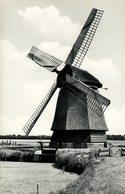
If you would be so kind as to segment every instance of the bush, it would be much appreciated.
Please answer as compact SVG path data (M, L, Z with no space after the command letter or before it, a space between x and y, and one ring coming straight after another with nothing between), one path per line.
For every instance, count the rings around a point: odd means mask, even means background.
M78 174L81 174L85 169L88 164L91 160L88 154L84 153L78 153L80 152L76 153L74 151L74 153L67 151L63 150L62 152L58 151L56 155L56 162L55 164L57 168L63 168L67 171L70 172L74 172Z
M16 151L16 152L11 151L7 151L7 152L4 151L0 153L0 160L5 161L19 161L21 153L21 152Z
M4 150L0 152L0 161L19 161L24 162L22 161L27 162L31 162L33 161L33 157L34 155L32 151L24 151L24 152L19 150L15 150L7 149L8 150Z
M62 168L62 167L67 165L69 160L70 153L66 152L67 151L63 151L61 152L57 151L56 156L56 160L55 165L56 163L57 168Z
M23 153L20 159L21 160L25 162L32 162L33 160L33 156L34 156L33 152L23 152Z

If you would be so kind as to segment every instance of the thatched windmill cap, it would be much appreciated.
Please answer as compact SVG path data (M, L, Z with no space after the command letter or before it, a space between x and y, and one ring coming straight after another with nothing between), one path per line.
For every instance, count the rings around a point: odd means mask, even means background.
M102 87L102 83L95 77L88 72L84 70L71 66L72 71L73 75L74 78L81 81L82 82L90 86L95 86L93 87L101 88Z

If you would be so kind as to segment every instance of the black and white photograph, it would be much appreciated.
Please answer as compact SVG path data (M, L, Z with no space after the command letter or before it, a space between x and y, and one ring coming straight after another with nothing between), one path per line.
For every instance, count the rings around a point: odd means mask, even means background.
M76 0L4 0L0 0L0 7L0 103L0 194L116 194L121 194L125 193L125 90L125 60L124 56L125 46L125 0Z

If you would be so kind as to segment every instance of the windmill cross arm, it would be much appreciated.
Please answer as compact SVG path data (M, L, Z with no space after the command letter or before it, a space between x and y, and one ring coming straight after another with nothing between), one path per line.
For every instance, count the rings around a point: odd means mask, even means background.
M66 60L66 63L70 65L77 66L75 67L80 67L85 56L88 50L93 38L100 21L104 11L96 9L93 8L88 18L79 35L68 56Z
M82 103L84 104L85 103L84 100L84 94L86 94L86 99L88 108L95 112L97 114L101 117L109 104L110 104L110 100L106 98L91 88L89 87L85 84L75 79L68 75L66 75L66 79L64 89L69 93L76 98Z
M23 132L24 131L26 135L28 135L39 118L45 108L49 102L55 92L57 88L57 84L55 81L54 83L51 87L46 95L42 101L36 109L35 111L27 122L23 128Z
M68 75L66 75L66 82L72 85L82 91L94 98L105 105L106 106L108 106L110 104L110 100L106 98L91 88L85 84L79 81L78 81L74 78Z
M28 55L26 56L29 58L39 65L43 67L52 72L64 62L47 53L43 51L42 51L39 49L33 46L30 51Z

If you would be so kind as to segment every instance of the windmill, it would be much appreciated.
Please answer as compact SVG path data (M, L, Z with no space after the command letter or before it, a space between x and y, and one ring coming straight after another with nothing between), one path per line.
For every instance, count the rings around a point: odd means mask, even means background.
M53 83L53 84L44 98L30 118L23 128L26 135L28 135L37 121L40 116L55 92L57 88L60 88L53 123L51 129L53 132L51 139L51 141L59 142L59 147L72 147L76 148L81 147L86 147L88 143L104 143L106 140L106 132L108 129L106 124L105 119L103 114L107 107L110 103L110 100L99 94L98 89L102 87L100 81L88 72L79 68L88 50L98 26L100 21L103 14L102 10L95 9L93 8L75 43L72 48L65 62L62 61L47 53L42 51L37 48L33 46L29 52L28 57L36 63L41 66L52 72L57 73L57 81ZM58 67L62 64L64 64L64 68L60 71L58 71Z

